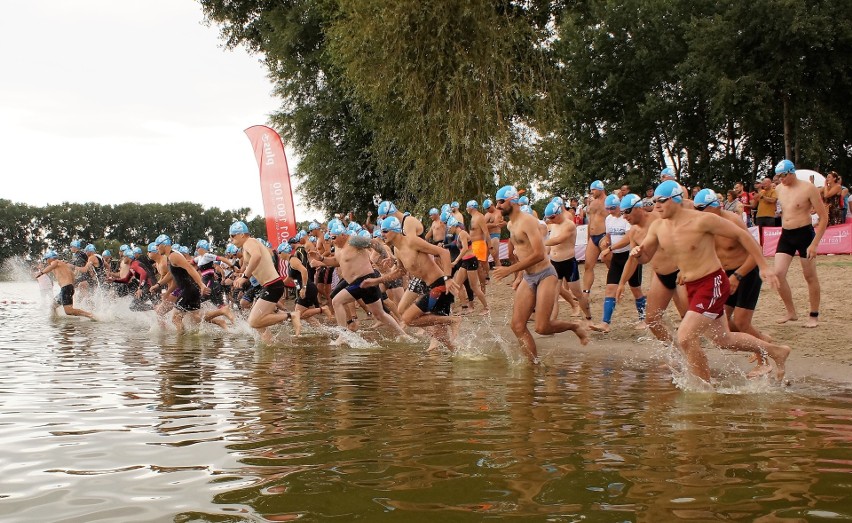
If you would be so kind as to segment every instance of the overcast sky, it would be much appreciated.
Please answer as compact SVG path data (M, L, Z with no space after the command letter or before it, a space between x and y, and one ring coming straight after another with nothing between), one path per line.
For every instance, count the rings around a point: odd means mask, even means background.
M103 204L190 201L226 209L250 207L256 215L263 212L255 157L243 129L266 121L281 103L271 95L272 86L259 59L243 50L224 51L217 27L204 26L201 6L192 0L25 0L4 2L0 24L0 173L4 182L0 198L40 206L51 203L92 201ZM298 220L319 214L303 209L296 194ZM290 172L298 171L296 160L288 148Z

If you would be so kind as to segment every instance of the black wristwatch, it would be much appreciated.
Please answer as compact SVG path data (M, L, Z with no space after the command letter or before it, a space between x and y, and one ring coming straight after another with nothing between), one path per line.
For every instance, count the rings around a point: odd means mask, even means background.
M742 281L743 278L744 277L737 272L735 272L732 274L738 281Z

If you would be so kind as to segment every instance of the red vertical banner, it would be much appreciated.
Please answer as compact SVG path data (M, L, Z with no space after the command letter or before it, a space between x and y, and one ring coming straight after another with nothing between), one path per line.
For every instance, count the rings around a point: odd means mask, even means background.
M260 173L260 182L267 228L267 239L275 247L295 235L297 227L289 171L282 141L278 133L269 127L258 125L244 130L253 146Z

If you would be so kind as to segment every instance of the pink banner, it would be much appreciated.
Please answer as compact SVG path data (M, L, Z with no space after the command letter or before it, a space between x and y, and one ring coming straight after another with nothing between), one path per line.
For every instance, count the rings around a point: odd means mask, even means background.
M852 223L845 224L828 227L820 242L817 250L818 254L852 254ZM765 256L774 256L780 237L781 231L781 227L763 227L763 252Z
M278 133L269 127L257 125L245 130L253 146L260 173L260 180L267 230L267 240L275 247L295 235L297 227L289 171L282 141Z

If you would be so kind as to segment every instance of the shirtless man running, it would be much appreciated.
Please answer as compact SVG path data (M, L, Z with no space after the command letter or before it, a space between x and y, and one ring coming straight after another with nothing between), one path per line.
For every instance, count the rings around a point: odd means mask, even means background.
M537 362L537 351L535 342L526 325L535 308L535 317L534 330L540 334L553 334L571 330L576 334L583 345L588 343L588 333L580 323L551 319L551 313L556 301L559 283L556 271L545 255L544 239L537 218L520 210L518 190L513 186L505 186L497 191L495 200L499 210L508 221L508 226L518 261L512 265L495 269L493 277L498 281L512 274L523 277L516 287L511 326L530 362Z
M92 320L96 319L92 313L84 310L73 307L74 285L76 273L84 274L84 270L69 263L59 260L56 251L50 250L44 255L43 259L47 262L47 266L35 275L36 281L43 275L54 272L57 280L60 286L60 292L55 307L62 306L66 314L70 316L83 316Z
M489 234L489 244L491 256L493 260L493 266L500 266L500 239L502 228L506 225L502 215L490 199L485 199L482 206L485 211L486 224Z
M560 283L559 290L559 295L571 305L574 313L578 316L580 312L576 300L581 294L578 263L575 257L576 227L572 220L566 219L562 204L554 200L547 205L544 211L544 220L547 225L549 233L545 246L550 248L549 258L556 271Z
M587 320L591 320L591 316L589 300L592 286L595 278L594 269L601 252L600 242L606 236L605 221L607 214L605 207L606 194L603 182L596 180L590 184L591 197L585 211L588 221L588 242L585 257L585 266L582 285L582 292L579 298L580 306Z
M811 183L798 180L793 162L784 159L775 167L775 172L782 181L775 189L782 209L782 229L775 255L775 271L780 283L779 292L786 308L786 315L779 319L778 324L797 320L798 316L787 279L787 272L794 256L799 253L804 278L807 284L810 309L809 316L803 327L816 327L818 323L821 290L816 268L817 248L828 224L828 217L818 189ZM816 212L819 218L816 228L812 225L811 214L812 210Z
M490 236L488 231L487 222L485 215L479 211L479 203L475 200L469 200L466 205L466 210L471 217L469 234L472 243L471 247L474 254L478 261L478 273L481 289L484 293L489 271L488 259L489 255L489 246Z
M710 384L710 371L707 357L700 345L700 336L706 336L723 349L752 352L759 355L765 352L776 363L776 378L781 381L785 372L785 363L791 351L789 347L774 344L758 339L748 333L730 332L724 312L724 305L729 293L729 283L716 252L714 235L720 235L737 240L755 259L765 282L772 287L777 286L777 278L765 262L759 246L748 233L721 217L682 207L683 194L679 185L673 181L665 181L654 191L662 217L651 225L642 244L632 249L631 253L641 264L653 258L656 252L661 251L672 257L680 270L679 278L685 282L689 298L689 308L678 329L678 344L681 351L686 355L688 372ZM762 367L759 373L764 373L768 370ZM753 371L749 377L758 375Z

